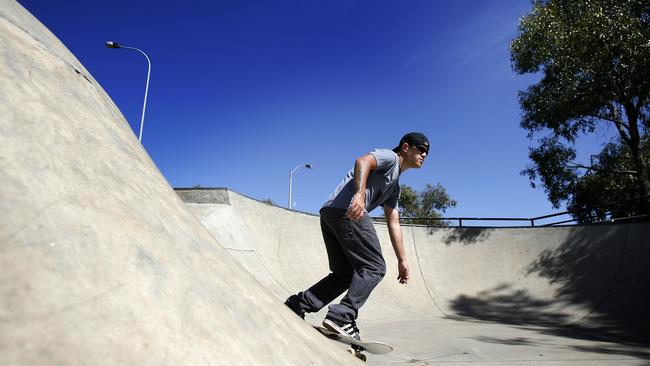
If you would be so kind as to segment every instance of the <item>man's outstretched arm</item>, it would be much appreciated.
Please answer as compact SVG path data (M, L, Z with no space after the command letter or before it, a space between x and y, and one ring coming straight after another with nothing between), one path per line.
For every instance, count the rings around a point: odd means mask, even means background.
M384 206L384 213L387 220L387 225L392 245L398 261L398 281L402 284L406 284L410 278L410 274L403 243L403 237L399 220L399 215L398 210L385 205Z
M366 203L366 183L369 173L377 167L377 162L374 156L370 154L367 154L355 160L354 174L355 180L355 194L348 209L348 214L351 220L359 220L363 215Z

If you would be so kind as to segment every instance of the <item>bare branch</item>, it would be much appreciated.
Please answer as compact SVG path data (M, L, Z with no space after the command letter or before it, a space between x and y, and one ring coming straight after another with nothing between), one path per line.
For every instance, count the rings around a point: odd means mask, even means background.
M588 115L591 117L600 119L611 122L615 125L622 139L629 145L631 142L630 131L631 133L630 126L618 119L609 117L601 115Z
M590 117L596 118L611 122L618 126L619 126L623 127L629 131L629 126L623 122L619 120L609 117L601 115L587 115Z
M604 172L608 172L617 174L621 174L634 175L638 173L636 171L622 170L613 170L598 168L591 166L587 166L580 164L569 162L568 165L575 168L579 168L588 170Z
M620 136L621 136L622 140L628 144L628 146L632 144L631 131L630 127L624 124L615 124ZM625 128L627 131L623 130Z

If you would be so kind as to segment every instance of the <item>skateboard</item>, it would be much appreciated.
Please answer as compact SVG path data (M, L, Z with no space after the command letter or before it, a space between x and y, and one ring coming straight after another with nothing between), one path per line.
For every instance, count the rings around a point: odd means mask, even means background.
M377 355L386 354L393 351L393 347L386 343L375 341L368 341L362 340L360 341L353 338L341 335L338 333L327 329L321 326L312 326L322 334L331 339L350 346L348 350L351 354L365 362L367 357L361 352L365 351Z

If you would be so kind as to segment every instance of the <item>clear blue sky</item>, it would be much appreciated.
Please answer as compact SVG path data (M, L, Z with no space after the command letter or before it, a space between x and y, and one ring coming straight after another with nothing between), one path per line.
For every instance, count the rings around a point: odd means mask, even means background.
M367 1L340 0L314 1L158 1L18 0L73 52L117 104L137 135L146 78L146 59L136 52L104 48L107 39L145 50L153 64L143 144L165 177L174 187L227 187L252 197L287 205L289 171L306 161L314 165L314 170L299 169L294 179L295 209L315 213L353 164L354 159L376 147L393 148L404 132L423 131L431 140L431 152L422 170L409 170L400 181L420 191L428 183L441 183L459 204L445 216L502 216L531 217L554 212L542 189L531 189L528 179L518 173L528 165L528 148L532 143L520 127L517 92L536 80L534 76L517 76L511 69L508 46L516 34L518 19L532 7L529 0L457 1Z

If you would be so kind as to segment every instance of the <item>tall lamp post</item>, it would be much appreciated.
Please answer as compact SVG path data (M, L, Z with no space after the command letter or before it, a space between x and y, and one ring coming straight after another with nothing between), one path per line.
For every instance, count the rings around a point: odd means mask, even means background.
M304 163L306 164L301 164L299 165L290 172L289 189L289 197L288 208L292 210L292 184L293 174L300 168L304 166L305 167L309 169L310 169L314 166L313 165L308 163Z
M141 143L142 140L143 129L146 107L149 84L151 67L151 63L149 58L146 53L141 50L137 48L120 45L119 43L112 41L107 41L105 46L109 48L134 50L142 54L146 59L148 64L148 68L146 85L141 120L140 129L138 138Z

